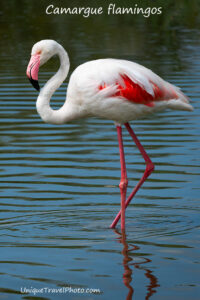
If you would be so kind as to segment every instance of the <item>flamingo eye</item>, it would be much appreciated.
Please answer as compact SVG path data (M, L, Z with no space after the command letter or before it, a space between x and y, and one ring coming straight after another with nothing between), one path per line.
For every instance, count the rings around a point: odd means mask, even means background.
M36 52L38 53L36 54L40 55L42 51L40 50Z

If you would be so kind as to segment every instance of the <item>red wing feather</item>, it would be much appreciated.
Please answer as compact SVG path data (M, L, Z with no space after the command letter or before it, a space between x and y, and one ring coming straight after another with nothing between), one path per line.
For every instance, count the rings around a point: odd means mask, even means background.
M117 92L112 96L115 97L122 97L132 102L139 104L143 104L147 106L152 107L154 106L154 101L158 101L167 100L174 98L178 98L175 92L168 92L164 89L159 88L156 84L151 81L150 82L152 85L154 93L154 96L150 94L142 87L138 84L134 82L126 75L121 75L121 76L123 80L124 84L123 86L116 82L118 88ZM101 90L107 87L106 83L103 85L99 86L99 90Z

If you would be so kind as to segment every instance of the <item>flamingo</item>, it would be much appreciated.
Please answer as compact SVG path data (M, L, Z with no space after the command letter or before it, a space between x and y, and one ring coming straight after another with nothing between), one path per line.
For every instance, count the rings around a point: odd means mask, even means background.
M60 44L53 40L41 40L34 45L32 49L30 61L28 65L26 73L34 88L40 92L36 102L37 111L44 122L54 124L64 124L79 118L95 117L113 120L116 126L119 146L121 169L121 180L119 185L121 197L121 209L112 223L110 227L114 229L121 217L121 230L125 231L125 209L141 186L150 175L154 169L154 165L130 125L130 121L149 116L153 113L169 109L192 111L193 109L188 99L179 88L164 80L149 69L137 63L125 60L108 58L89 61L82 64L75 69L71 75L68 86L66 100L61 108L57 110L53 110L50 106L50 99L55 92L67 77L70 65L68 54ZM126 125L125 126L145 161L146 167L143 175L129 196L126 201L126 195L128 182L123 144L122 131L122 125ZM49 60L53 55L58 55L60 62L60 67L56 74L48 80L41 90L38 81L38 76L39 68Z

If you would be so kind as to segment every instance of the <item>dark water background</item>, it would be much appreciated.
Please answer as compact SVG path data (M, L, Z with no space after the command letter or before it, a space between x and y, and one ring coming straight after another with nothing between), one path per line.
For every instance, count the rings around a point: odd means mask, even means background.
M200 165L199 102L200 80L200 42L199 1L157 1L154 6L163 6L163 16L152 16L148 19L141 16L102 16L86 18L74 16L45 16L45 7L52 3L47 1L27 1L2 1L0 12L0 147L0 299L140 299L174 299L179 300L200 299L199 245L200 207ZM45 38L55 39L67 49L71 62L70 72L78 65L88 60L105 57L115 57L132 60L143 64L182 89L189 96L195 112L166 111L147 120L139 120L132 125L156 166L156 170L148 180L129 206L126 213L127 226L126 237L121 235L119 226L117 231L108 228L120 206L120 198L118 186L120 178L120 167L116 131L112 122L98 119L81 120L67 125L58 126L44 124L35 111L35 102L37 95L25 76L26 67L29 60L31 48L34 43ZM124 139L129 180L129 193L140 178L144 169L144 162L125 130ZM47 287L57 289L62 287L99 289L101 293L56 293L20 294L21 288L38 289ZM58 61L54 59L40 69L40 83L44 84L58 68ZM53 97L53 108L61 106L65 98L68 79ZM70 6L94 6L107 5L109 1L74 1ZM121 1L121 5L131 6L134 2L148 7L149 1ZM69 6L69 1L53 1L55 5Z

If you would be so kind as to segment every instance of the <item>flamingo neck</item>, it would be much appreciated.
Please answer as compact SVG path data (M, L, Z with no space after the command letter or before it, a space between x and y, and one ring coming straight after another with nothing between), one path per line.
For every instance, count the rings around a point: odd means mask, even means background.
M61 45L58 45L56 54L59 56L60 62L60 67L56 74L50 79L47 82L41 90L36 103L37 112L43 120L44 122L54 124L63 124L67 122L71 121L76 118L76 109L67 99L61 108L57 110L53 110L50 106L50 100L55 91L57 90L66 78L68 74L70 64L69 62L69 58L67 53Z

